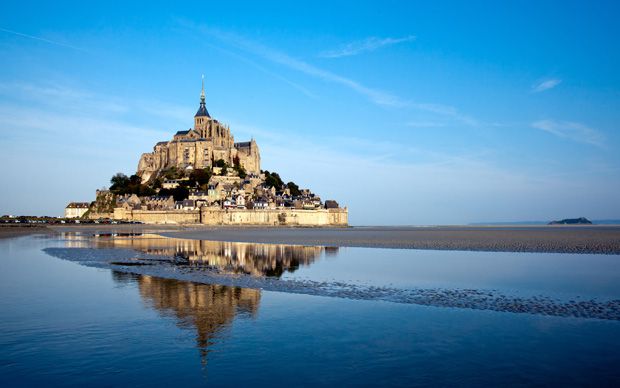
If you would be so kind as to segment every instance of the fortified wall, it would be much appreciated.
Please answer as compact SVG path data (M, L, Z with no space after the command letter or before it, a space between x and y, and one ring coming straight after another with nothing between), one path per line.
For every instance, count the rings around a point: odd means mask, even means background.
M114 208L114 220L137 221L150 224L194 224L217 225L248 225L271 226L348 226L348 208L307 210L299 209L271 209L259 210L237 209L217 209L204 207L199 210L167 210L163 211L141 210L135 210L120 208Z

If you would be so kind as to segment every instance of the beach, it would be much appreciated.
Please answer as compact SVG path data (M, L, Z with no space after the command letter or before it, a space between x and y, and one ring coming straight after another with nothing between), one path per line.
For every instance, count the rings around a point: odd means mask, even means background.
M53 230L45 226L35 225L2 225L0 228L0 239L17 237L22 236L34 234L44 234L53 233Z
M64 225L62 226L50 226L51 231L64 232L76 231L85 232L111 231L111 230L154 233L173 238L238 242L354 247L413 249L517 252L574 253L620 254L620 226L613 225L577 226L448 226L426 227L360 227L338 228L289 228L267 227L211 227L195 225Z

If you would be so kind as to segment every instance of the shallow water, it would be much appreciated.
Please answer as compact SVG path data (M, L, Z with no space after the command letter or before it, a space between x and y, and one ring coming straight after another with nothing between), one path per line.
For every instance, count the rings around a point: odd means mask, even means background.
M620 325L612 303L620 298L620 261L618 256L423 251L356 248L336 249L164 239L149 236L99 237L68 235L59 238L26 237L0 241L0 385L161 385L165 384L268 385L426 385L553 385L616 384L620 382ZM575 317L552 308L515 312L496 306L498 294L514 302L535 300L541 305L570 307L569 301L595 303L594 307L607 306L610 314L601 320L587 315L595 312L583 307ZM210 285L171 278L190 278ZM462 308L446 307L459 302Z

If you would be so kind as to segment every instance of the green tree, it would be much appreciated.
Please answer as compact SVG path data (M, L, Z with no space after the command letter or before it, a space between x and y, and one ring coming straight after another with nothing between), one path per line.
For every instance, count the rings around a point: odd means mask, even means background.
M288 182L287 185L286 185L290 192L293 197L300 196L301 194L298 185L293 182Z
M207 168L203 169L197 169L193 170L190 174L189 179L191 186L195 186L195 184L197 184L202 187L208 183L212 175L211 169L210 168Z
M110 181L111 182L110 191L119 194L125 194L130 183L130 178L124 174L119 172L112 177Z
M163 175L165 179L178 179L182 177L183 176L183 172L179 170L178 170L176 166L173 166L163 171L162 172Z
M165 189L163 188L159 190L158 195L159 196L165 197L169 197L169 196L173 195L173 190L171 189Z
M234 169L237 173L240 178L244 180L247 175L247 173L246 171L240 164L236 164L234 167Z
M270 173L269 171L265 170L265 184L269 187L274 187L279 190L284 184L278 173L274 172Z
M156 190L153 188L147 185L140 185L139 187L139 191L137 194L140 196L152 196L156 194Z
M238 174L241 179L245 179L247 175L247 173L245 169L243 167L239 166L236 170L237 170Z
M155 194L154 188L147 185L143 185L141 182L141 177L135 174L129 177L122 173L117 173L111 178L111 182L110 191L116 194L120 195L131 194L135 194L139 196L149 196Z
M174 198L175 201L181 201L187 199L189 196L189 189L185 187L179 186L172 190L172 194Z
M138 177L140 176L134 174L130 176L129 181L131 185L137 185L141 184L141 177Z

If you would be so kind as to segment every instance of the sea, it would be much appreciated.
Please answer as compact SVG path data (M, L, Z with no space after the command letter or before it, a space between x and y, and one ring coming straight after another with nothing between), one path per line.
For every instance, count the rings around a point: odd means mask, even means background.
M34 235L0 240L0 387L67 386L439 386L620 386L620 255L412 250L240 243L166 238L155 234L105 231Z

